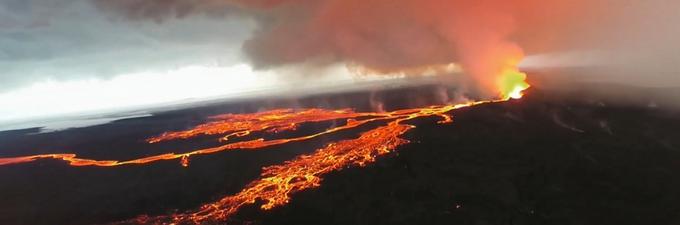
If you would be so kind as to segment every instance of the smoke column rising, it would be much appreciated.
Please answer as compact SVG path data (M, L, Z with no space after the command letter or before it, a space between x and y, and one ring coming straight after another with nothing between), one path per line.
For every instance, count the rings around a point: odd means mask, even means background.
M401 1L385 0L327 0L321 1L305 0L249 1L242 0L222 1L207 0L199 1L187 1L179 0L167 2L126 0L128 1L99 1L100 8L113 9L132 19L147 18L157 20L168 17L181 17L194 13L214 14L217 8L222 8L227 12L253 16L259 21L260 26L251 39L244 44L244 50L257 68L269 69L289 65L303 64L328 65L339 62L363 68L367 71L387 74L401 71L438 70L454 63L461 65L466 74L466 81L487 95L495 95L499 75L509 67L514 68L523 56L522 50L508 39L515 27L514 13L521 4L509 4L505 1L497 0L475 1L453 0L405 0Z
M254 66L261 69L273 69L288 65L311 64L322 66L337 63L345 63L373 73L384 74L406 71L415 74L420 70L446 71L441 68L454 63L462 66L467 87L487 95L496 95L499 77L507 68L514 68L522 59L525 53L531 56L523 65L528 69L542 69L552 67L597 67L602 74L620 74L621 70L660 74L656 80L673 80L679 70L677 66L679 45L675 40L679 40L680 3L673 0L554 0L550 1L530 0L249 0L177 0L169 1L149 0L134 0L114 1L96 0L100 9L111 10L132 19L151 19L159 21L169 18L180 18L194 14L225 14L250 17L258 21L259 28L244 45L244 50ZM641 80L646 78L634 72L619 79ZM573 53L578 57L565 56Z
M287 4L297 4L306 9L300 16L289 16L284 12L245 45L246 50L258 67L267 67L306 62L317 59L321 61L344 62L359 65L380 73L387 73L404 70L413 71L414 68L425 68L453 63L461 63L465 71L473 77L472 81L484 85L492 85L492 77L500 73L504 66L511 66L522 57L522 50L507 39L514 27L514 23L510 7L497 1L474 2L437 0L401 1L379 0L370 1L350 0L330 0L313 3L306 1L298 1Z

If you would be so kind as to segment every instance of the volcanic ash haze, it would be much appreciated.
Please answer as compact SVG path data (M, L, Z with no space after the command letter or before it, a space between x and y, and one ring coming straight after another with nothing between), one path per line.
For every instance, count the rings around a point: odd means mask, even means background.
M678 83L677 75L680 71L677 65L680 34L680 2L673 0L624 1L620 0L481 0L477 1L461 0L176 0L170 1L150 0L134 0L116 1L96 0L99 7L133 19L151 19L161 22L166 19L179 19L196 14L217 15L229 15L252 18L258 21L258 28L244 45L244 50L253 65L261 69L274 69L289 65L312 64L319 66L342 63L376 74L404 73L418 75L430 70L445 74L453 63L461 65L465 75L462 79L469 91L494 96L510 92L503 89L506 80L515 80L523 75L513 71L522 60L525 53L530 56L522 65L524 69L532 70L559 67L593 67L598 75L605 75L605 79L638 84L651 80L661 84ZM567 79L589 79L584 74ZM577 52L578 57L563 57Z
M481 2L436 0L416 1L388 1L332 0L315 3L303 2L292 2L288 4L302 4L306 10L298 17L282 16L278 17L256 36L245 44L246 50L257 65L262 67L304 62L311 59L324 59L354 64L379 73L391 73L401 71L409 71L418 75L418 69L426 70L447 65L451 63L460 63L471 77L469 81L481 85L481 90L497 90L496 82L503 70L514 67L522 57L522 49L506 39L514 27L512 15L505 12L512 11L511 6L494 1Z
M680 40L680 2L672 0L635 0L631 1L609 0L597 0L593 1L574 1L566 4L561 13L545 16L543 20L523 20L521 29L516 30L516 39L529 55L521 67L528 70L541 70L548 69L558 72L568 72L569 80L583 79L646 86L680 86L680 54L680 43L676 40ZM559 11L555 9L545 8L549 11ZM575 73L573 69L579 69Z
M464 79L472 91L479 91L488 96L502 95L499 82L518 79L502 79L503 72L512 71L523 57L522 49L508 39L515 27L514 13L524 4L511 4L507 1L419 0L396 1L390 0L327 0L323 1L309 0L247 1L243 0L221 1L208 0L200 1L147 1L130 0L126 1L99 1L100 8L110 9L134 19L145 18L157 20L169 17L180 17L196 13L215 14L216 8L222 8L224 12L242 16L250 16L259 20L259 28L244 45L244 51L256 67L268 69L289 65L310 64L321 66L342 63L378 74L392 74L406 71L410 74L422 74L426 71L445 71L453 64L460 64L467 75ZM505 73L509 76L523 77L522 73Z

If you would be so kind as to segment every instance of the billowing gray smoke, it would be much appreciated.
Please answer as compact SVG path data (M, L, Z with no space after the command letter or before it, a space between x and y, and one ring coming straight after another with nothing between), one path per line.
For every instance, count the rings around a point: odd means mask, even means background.
M429 67L450 63L460 63L473 82L483 87L492 85L499 71L524 53L529 58L521 65L527 70L573 71L575 67L583 75L570 77L570 79L587 79L614 80L618 82L653 85L680 85L680 42L680 2L673 0L555 0L551 1L529 0L492 0L478 1L456 0L214 0L123 0L117 1L97 0L99 7L133 19L151 19L159 21L169 17L179 17L199 13L212 15L229 14L256 18L259 22L259 30L244 45L244 50L257 67L266 68L299 63L332 63L339 62L356 64L375 72L387 72Z
M508 38L515 28L515 13L520 11L522 4L506 4L504 0L492 0L473 2L465 0L406 0L402 1L382 0L365 1L361 0L294 0L262 1L230 0L176 1L144 1L140 0L102 1L98 2L101 8L114 10L132 19L147 18L159 21L168 17L182 17L192 13L202 13L213 14L221 9L226 13L237 11L239 15L251 16L259 21L259 28L250 40L244 43L244 49L256 68L272 68L294 64L315 64L321 66L337 63L346 63L374 73L391 73L405 71L416 73L426 70L439 69L452 63L460 64L468 75L468 82L492 95L497 93L498 76L505 70L514 67L522 57L522 50ZM516 1L523 4L528 0Z

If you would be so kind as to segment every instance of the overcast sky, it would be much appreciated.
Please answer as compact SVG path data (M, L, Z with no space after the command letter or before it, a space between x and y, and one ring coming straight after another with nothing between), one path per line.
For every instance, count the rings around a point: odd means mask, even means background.
M241 45L250 35L255 26L253 22L244 17L224 18L229 15L197 14L175 19L167 18L163 20L132 19L115 12L108 12L99 8L89 0L1 0L0 8L0 123L35 118L58 116L86 112L97 112L179 101L193 98L197 99L251 91L271 84L275 78L270 73L253 71L242 57Z
M425 24L413 23L419 18L404 13L402 9L377 2L368 7L356 1L261 0L1 0L0 5L0 94L43 81L69 81L93 78L104 79L126 74L144 72L162 72L187 66L204 64L226 66L247 63L253 65L303 62L313 57L329 55L336 61L353 61L377 67L396 67L400 65L449 62L459 57L451 47L449 41L428 41L444 38L445 33L432 32ZM676 62L679 58L675 52L679 49L680 23L680 3L673 0L593 0L563 0L545 1L527 0L493 1L489 3L520 6L501 10L515 11L515 32L503 31L512 35L527 54L542 54L573 50L615 50L612 57L631 58L618 64L628 64L632 61L644 61L644 70L662 67L667 70L678 71ZM405 0L399 4L407 8L422 8L431 15L437 15L436 8L445 8L442 17L428 20L459 21L483 21L469 26L493 29L496 23L484 22L494 11L483 17L468 19L456 15L476 10L455 1L417 1ZM271 10L266 20L253 9L290 8L294 10ZM364 16L353 15L359 13L366 12ZM456 23L442 25L455 27ZM403 15L395 18L394 12ZM352 45L343 40L353 40Z
M298 78L300 74L316 74L305 78L329 76L328 72L319 72L317 65L356 65L374 72L396 72L460 62L465 73L479 81L497 74L485 71L504 59L502 55L519 53L521 48L527 57L522 65L527 68L588 66L601 68L596 72L609 81L656 86L680 86L680 1L674 0L491 0L477 2L466 0L374 0L367 4L362 0L0 0L0 123L4 120L154 104L192 98L219 96L257 89ZM329 75L351 80L349 71ZM299 70L288 70L284 67L306 68Z
M182 101L219 97L238 96L246 93L275 88L285 89L281 84L300 82L298 78L309 72L293 68L283 69L275 72L264 69L254 69L243 52L243 43L251 37L256 28L256 24L252 16L246 16L225 6L208 4L200 12L181 14L181 5L172 5L183 1L145 0L96 1L90 0L0 0L0 124L84 113L88 114ZM316 70L316 83L355 82L350 74L335 66L332 70ZM127 3L143 5L133 7L136 11L123 11ZM190 3L213 2L219 1L184 1ZM171 7L165 9L165 2Z
M110 78L117 75L139 72L163 71L198 64L217 64L226 66L241 63L240 46L253 30L252 22L237 18L227 20L214 16L194 15L179 19L169 19L161 23L150 20L130 20L100 11L88 0L1 0L0 5L0 69L0 93L27 86L36 82L49 80L62 81L77 80L85 78Z

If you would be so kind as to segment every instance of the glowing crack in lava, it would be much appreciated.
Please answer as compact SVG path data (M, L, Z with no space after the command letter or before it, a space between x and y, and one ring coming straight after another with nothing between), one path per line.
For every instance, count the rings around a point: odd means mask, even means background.
M449 123L453 120L448 113L455 109L493 102L499 102L522 97L522 91L530 86L524 82L525 74L513 70L506 70L500 82L500 100L476 101L465 103L399 110L390 112L358 112L348 109L337 110L315 109L294 110L290 109L281 109L249 114L228 114L212 117L212 121L185 131L169 132L146 140L150 144L179 139L188 139L203 135L220 135L220 141L228 142L230 137L239 137L246 138L255 132L278 133L296 129L300 124L344 119L347 123L314 134L291 138L266 140L262 138L228 143L216 147L195 150L184 153L170 153L123 161L113 160L99 160L78 158L76 154L51 154L4 158L0 158L0 165L26 163L41 159L56 159L66 161L72 166L97 166L110 167L134 164L146 164L162 160L178 160L182 166L189 166L189 158L194 155L211 154L223 151L245 149L255 150L265 147L312 139L319 136L355 128L377 120L386 123L361 134L359 137L330 143L312 153L299 156L284 163L263 168L260 179L250 182L246 187L236 194L224 197L216 202L206 204L195 211L155 217L141 216L132 220L119 222L123 224L197 224L224 221L239 210L244 205L261 203L260 209L266 210L286 204L294 193L321 185L322 175L351 166L364 166L376 160L376 157L392 152L399 146L410 142L399 137L416 126L404 123L412 119L436 116L441 118L440 123Z

